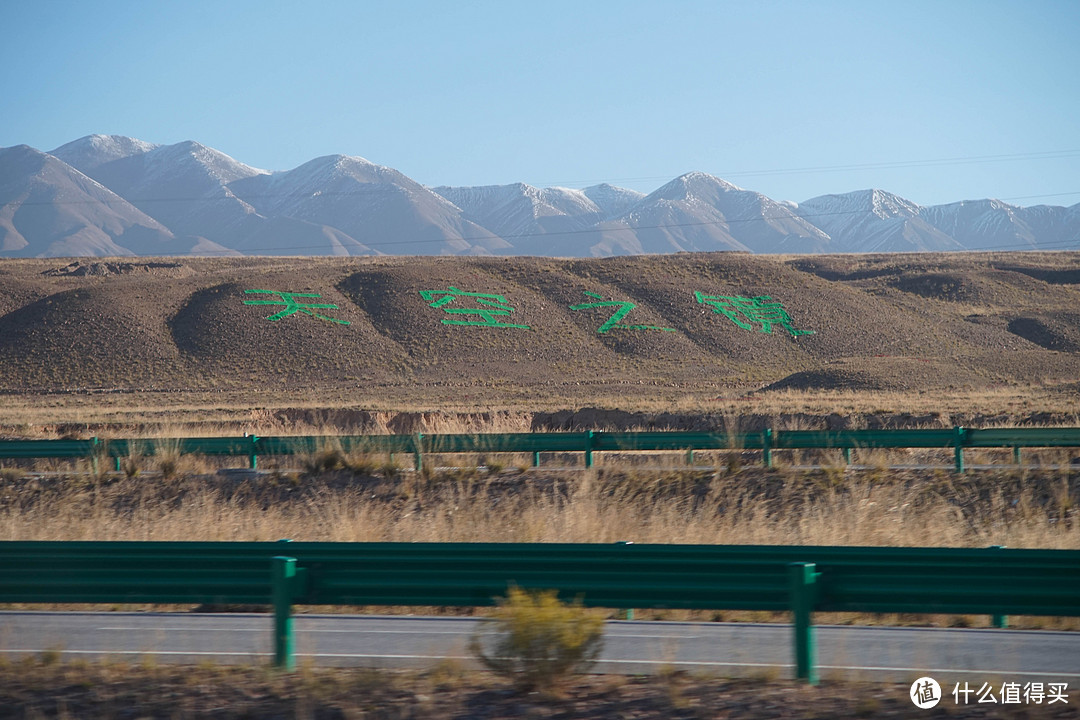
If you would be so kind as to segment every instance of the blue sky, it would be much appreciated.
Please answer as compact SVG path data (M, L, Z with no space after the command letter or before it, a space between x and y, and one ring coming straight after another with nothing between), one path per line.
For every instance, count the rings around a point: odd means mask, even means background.
M122 134L161 144L195 139L256 167L284 171L322 154L345 153L390 166L427 185L531 184L578 187L605 181L648 192L683 172L702 170L783 201L878 186L924 205L995 196L1023 205L1080 203L1080 4L1077 0L1010 2L632 2L289 2L230 0L171 2L6 0L0 8L5 40L0 45L0 146L27 144L45 151L90 133Z

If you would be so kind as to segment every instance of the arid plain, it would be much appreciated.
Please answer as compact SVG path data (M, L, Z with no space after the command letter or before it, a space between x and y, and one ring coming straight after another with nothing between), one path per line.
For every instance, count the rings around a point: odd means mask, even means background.
M533 258L323 258L6 260L0 266L0 438L521 431L577 429L779 429L1080 424L1080 255L1067 253L780 257L722 253L584 260ZM1001 466L958 476L947 469L895 469L895 463L940 462L932 453L857 453L858 468L846 468L838 454L781 458L771 470L736 447L686 460L615 458L592 468L530 468L526 458L469 457L419 474L380 454L346 453L330 444L280 466L270 459L259 476L220 474L214 462L176 454L123 457L120 469L44 462L0 465L0 540L246 540L592 542L1080 547L1080 483L1071 451L1030 452L1025 468L1011 467L1008 452L975 457ZM198 716L209 707L229 707L222 717L280 713L310 716L461 717L477 702L492 708L490 716L597 717L797 717L800 703L832 717L911 714L906 685L861 686L832 682L811 689L769 676L728 681L675 673L648 679L592 678L573 682L557 696L523 699L494 680L449 663L420 673L303 670L295 681L253 670L73 665L46 656L0 667L9 706L88 716L135 702L156 717ZM818 622L984 626L989 617L833 615ZM643 619L787 621L783 614L640 612ZM1012 618L1014 627L1076 629L1074 618ZM170 689L179 704L160 705L163 689L194 682L200 695ZM983 716L959 707L951 717Z

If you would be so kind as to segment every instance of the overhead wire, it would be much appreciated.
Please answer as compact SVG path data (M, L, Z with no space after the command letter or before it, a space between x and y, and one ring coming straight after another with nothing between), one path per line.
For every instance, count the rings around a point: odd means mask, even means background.
M509 240L539 237L551 237L622 232L636 232L642 230L657 230L763 222L771 220L789 220L808 219L832 216L865 214L864 210L817 213L765 216L750 218L637 226L629 225L601 228L594 227L581 229L549 232L535 232L451 238L385 241L381 242L367 242L351 238L358 244L368 248L377 248L409 245L442 244L456 242L480 242L500 239ZM344 246L325 243L314 245L310 244L287 246L245 248L245 251L272 250L308 250L325 247L331 248ZM1038 249L1061 246L1073 246L1080 249L1080 237L1071 240L1042 242L1038 243ZM1002 249L1033 249L1029 243L1018 243L1011 246L978 247L978 252ZM208 253L203 251L194 251L177 255L202 255ZM817 228L811 223L807 223L812 227Z
M719 177L747 177L794 174L833 172L874 169L892 169L929 166L977 164L996 162L1008 162L1020 160L1054 159L1080 156L1080 149L1072 149L1023 153L977 156L866 163L811 166L762 170L732 170L715 173ZM641 176L600 180L574 180L550 181L542 184L549 185L576 185L619 182L636 182L667 178L671 176Z

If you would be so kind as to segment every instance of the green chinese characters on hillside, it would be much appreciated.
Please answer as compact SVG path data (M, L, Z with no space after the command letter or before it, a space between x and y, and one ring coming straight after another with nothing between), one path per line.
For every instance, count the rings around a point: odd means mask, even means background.
M792 319L780 302L774 300L769 296L757 296L750 298L742 296L707 296L700 292L695 292L695 297L698 303L712 307L714 312L725 316L739 327L748 330L757 330L762 333L772 334L773 325L778 325L789 332L794 337L815 333L811 330L796 329L792 325Z
M452 285L443 290L423 290L418 293L432 308L441 310L449 316L440 321L447 325L520 329L529 330L531 326L507 321L516 310L502 294L465 291ZM774 325L781 327L793 337L814 334L814 330L796 329L791 317L781 303L766 295L756 297L707 295L699 291L693 294L697 302L710 307L742 329L772 334ZM249 289L244 294L269 295L273 298L243 301L244 305L281 306L278 311L266 317L268 321L274 322L296 314L305 314L324 321L347 326L351 323L317 311L338 310L340 306L330 303L314 303L300 301L321 298L321 294L259 289ZM570 311L578 311L611 308L614 312L595 330L599 334L607 334L614 330L652 330L676 333L675 328L638 324L623 324L624 319L638 306L630 301L605 300L603 295L583 290L584 295L593 301L569 305Z
M597 329L597 334L605 334L614 329L637 330L657 330L669 332L675 332L674 328L659 327L646 325L622 325L618 324L636 307L636 304L628 301L604 301L601 295L587 291L582 291L585 295L600 301L577 304L569 306L570 310L576 311L588 309L610 307L618 309Z
M429 303L430 307L442 310L453 317L441 319L443 324L451 325L502 328L531 329L528 325L505 322L500 319L510 316L515 310L504 296L498 294L470 292L462 290L454 286L448 286L447 290L430 290L418 291L422 298Z
M245 291L245 294L263 294L276 295L278 299L256 300L247 300L242 303L248 305L284 305L281 310L267 317L266 320L273 322L298 313L306 314L319 319L342 325L350 325L349 321L338 319L314 311L317 310L339 309L338 305L327 303L304 303L298 302L297 298L320 298L321 294L311 293L296 293L271 290L251 289Z

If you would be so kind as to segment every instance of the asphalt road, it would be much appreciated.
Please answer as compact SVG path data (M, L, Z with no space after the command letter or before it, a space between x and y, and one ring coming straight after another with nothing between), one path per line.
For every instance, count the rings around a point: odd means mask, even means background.
M1080 686L1080 633L986 629L945 629L838 626L816 626L818 668L823 678L907 681L928 674L943 685L966 681L1066 682L1073 688ZM254 614L35 612L0 612L0 654L12 657L58 650L64 659L116 659L195 664L206 661L225 664L264 664L271 660L271 616ZM596 672L644 675L666 667L729 676L791 677L792 634L790 626L778 624L609 621L606 626L604 651ZM326 666L428 667L445 658L469 662L467 644L479 621L474 618L393 616L296 615L297 661Z

